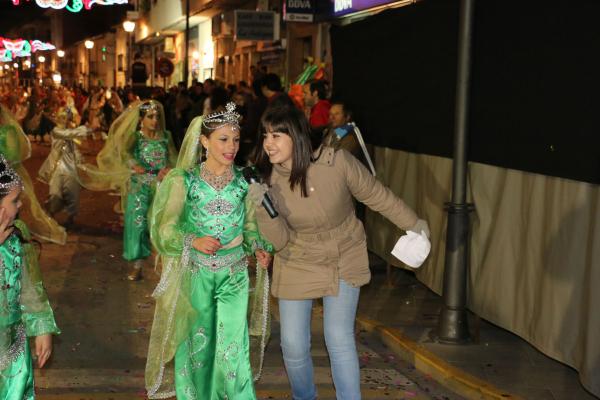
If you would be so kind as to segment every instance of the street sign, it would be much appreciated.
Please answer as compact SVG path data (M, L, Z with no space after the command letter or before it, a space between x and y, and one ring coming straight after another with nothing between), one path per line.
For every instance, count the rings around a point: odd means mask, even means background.
M169 59L165 58L160 58L157 63L157 67L158 73L161 77L166 78L170 76L174 71L174 65Z
M234 14L235 18L235 36L236 40L272 41L275 35L275 13L267 11L235 10Z
M333 14L335 17L339 17L361 11L395 2L397 0L334 0Z
M284 5L284 15L283 19L286 21L295 22L313 22L314 18L316 0L285 0Z

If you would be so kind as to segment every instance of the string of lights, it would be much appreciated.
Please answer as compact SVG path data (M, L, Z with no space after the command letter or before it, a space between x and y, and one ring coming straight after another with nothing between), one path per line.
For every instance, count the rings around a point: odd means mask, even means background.
M71 12L78 12L83 9L90 10L93 5L96 4L105 6L123 4L127 4L129 0L35 0L37 5L42 8L65 9ZM22 0L11 0L14 6L16 6L20 4Z
M0 62L9 62L18 57L30 57L34 53L38 51L53 50L57 47L51 44L37 40L30 41L22 39L9 39L0 37Z

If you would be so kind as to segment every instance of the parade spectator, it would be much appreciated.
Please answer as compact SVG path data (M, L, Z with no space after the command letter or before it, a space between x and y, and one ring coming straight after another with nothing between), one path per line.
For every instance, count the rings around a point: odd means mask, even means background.
M254 65L253 65L251 66L250 67L250 72L251 82L254 83L254 82L262 80L266 74L266 72L261 70Z
M344 149L360 159L364 157L362 150L352 127L348 126L352 119L352 113L344 103L340 101L334 101L331 105L329 112L329 123L327 128L324 133L323 144L326 146L332 147L335 149Z
M175 106L175 125L173 128L173 138L178 149L181 145L185 132L190 121L188 120L189 113L193 105L192 99L191 99L185 83L183 81L178 83L174 106Z
M142 60L141 53L136 53L134 57L134 61L131 66L131 79L134 92L141 97L140 90L146 86L146 82L148 78L147 68L145 63Z
M202 115L207 115L209 114L211 109L210 106L210 97L213 91L217 86L215 81L213 79L209 78L204 81L203 91L206 96L206 97L204 101Z
M275 246L272 293L279 301L282 352L294 399L317 399L310 348L311 314L314 299L322 299L324 311L324 332L337 399L346 400L360 400L360 372L354 332L356 312L361 286L369 282L370 275L364 228L355 215L353 197L381 213L401 229L428 233L427 223L419 218L406 204L372 176L355 158L345 151L322 147L313 153L310 144L310 127L303 112L294 107L280 107L267 110L261 121L266 133L259 138L259 147L263 150L258 154L256 165L268 185L251 184L248 196L258 205L262 203L266 189L277 207L280 215L272 219L262 207L257 207L256 214L260 233Z
M280 95L283 91L280 78L279 76L273 73L271 73L264 76L264 77L261 81L261 89L263 94L266 98L269 104Z
M262 85L262 80L256 80L252 82L253 96L246 102L246 117L243 121L240 140L240 149L237 161L239 165L245 165L247 158L252 157L251 153L255 148L258 137L258 131L261 118L268 105L268 102L261 89Z
M210 114L215 112L224 110L226 105L229 101L229 96L227 90L219 86L214 88L209 98L209 102L210 106L209 113Z
M310 108L310 116L309 120L312 127L322 127L328 124L329 118L329 111L331 104L327 98L328 89L326 81L318 80L306 84L303 86L305 107Z

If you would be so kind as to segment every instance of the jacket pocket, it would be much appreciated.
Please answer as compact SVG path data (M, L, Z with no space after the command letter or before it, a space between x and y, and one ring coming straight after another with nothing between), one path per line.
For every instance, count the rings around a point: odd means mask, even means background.
M293 243L288 243L279 253L281 258L286 261L295 260L301 258L305 255L306 251L304 247Z

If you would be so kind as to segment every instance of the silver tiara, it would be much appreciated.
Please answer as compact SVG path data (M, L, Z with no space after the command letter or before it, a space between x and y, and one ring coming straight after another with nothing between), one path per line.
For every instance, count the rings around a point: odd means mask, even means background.
M9 193L14 187L23 187L22 179L10 165L6 159L3 154L0 153L0 194L5 195Z
M147 101L149 102L145 102L140 105L140 110L141 110L147 113L147 112L152 111L158 111L158 105L156 102L152 101Z
M226 106L225 111L222 111L209 114L203 119L202 124L205 127L209 129L214 130L226 125L230 125L234 128L240 129L239 122L240 118L240 114L235 111L236 106L234 102L229 102Z

